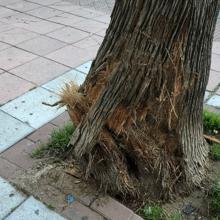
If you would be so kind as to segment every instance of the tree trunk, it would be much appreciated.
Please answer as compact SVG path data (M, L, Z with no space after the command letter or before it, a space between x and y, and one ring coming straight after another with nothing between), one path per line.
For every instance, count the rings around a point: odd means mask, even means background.
M142 195L147 194L162 198L169 197L182 189L183 185L189 187L200 186L205 174L208 157L208 147L203 137L203 129L202 116L204 95L209 75L212 41L219 8L218 0L116 0L109 27L104 40L93 63L85 82L77 91L73 85L68 86L62 97L62 102L67 105L72 121L77 127L70 142L68 154L73 156L80 164L87 178L93 177L102 189L112 193L120 193L132 195Z

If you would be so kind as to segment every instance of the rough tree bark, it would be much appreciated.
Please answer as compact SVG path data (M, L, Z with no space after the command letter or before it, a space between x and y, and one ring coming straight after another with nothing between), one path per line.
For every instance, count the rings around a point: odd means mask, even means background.
M77 127L70 142L68 154L78 161L87 178L93 177L102 189L112 193L120 193L132 195L141 195L148 194L155 197L166 198L179 191L183 185L189 188L200 186L205 174L208 157L208 147L203 137L203 125L202 121L203 99L209 75L212 41L219 8L218 0L116 0L108 30L84 84L77 91L73 84L67 87L62 96L62 101L68 108L72 121Z

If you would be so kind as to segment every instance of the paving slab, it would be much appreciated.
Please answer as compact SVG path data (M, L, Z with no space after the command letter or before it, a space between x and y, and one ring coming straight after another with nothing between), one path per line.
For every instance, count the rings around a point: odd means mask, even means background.
M53 4L57 2L60 2L60 0L28 0L31 2L37 3L43 5L49 5Z
M40 57L40 58L34 60L18 67L14 69L10 70L10 72L22 78L30 81L38 85L41 85L59 76L70 69L70 68L67 67L61 64L59 64L53 61L49 60L45 58Z
M25 1L20 1L13 3L5 5L8 7L6 8L8 8L19 11L20 12L24 12L40 7L40 5Z
M104 220L104 217L93 211L89 208L80 203L81 202L76 201L68 207L63 211L63 215L69 219L72 220L79 220L83 219L92 220Z
M2 51L0 51L0 68L4 69L5 70L9 70L25 63L29 61L35 59L33 58L37 58L37 56L22 50L12 47L9 48Z
M7 179L14 178L18 175L16 174L19 174L24 171L22 170L21 169L21 168L12 163L5 159L1 157L0 158L0 176Z
M89 61L77 67L76 70L77 70L86 74L88 74L89 71L91 67L92 63L92 61Z
M62 25L46 21L36 17L22 13L21 13L14 14L16 15L6 17L0 20L4 21L3 22L11 24L17 27L23 28L27 30L35 32L41 34L46 34L62 27Z
M15 27L11 25L3 22L0 22L0 32L12 29Z
M31 159L31 154L33 150L37 147L37 144L27 139L24 139L22 140L1 154L1 157L14 164L26 170L27 170L33 167L36 161L32 158Z
M210 72L208 84L206 88L206 89L210 91L214 91L219 84L220 84L220 72L214 71L215 70L210 70Z
M74 14L65 13L49 18L48 20L64 25L68 26L72 26L71 27L78 22L85 20L85 18L73 15Z
M53 38L57 39L66 43L72 44L85 38L89 36L89 34L85 32L69 27L65 27L63 28L58 30L50 33L47 35Z
M208 100L207 104L214 107L220 108L220 96L219 95L215 95L213 96Z
M23 94L31 89L35 87L35 85L20 78L9 73L6 72L0 75L0 87L1 91L0 100L0 106L17 97Z
M65 110L64 106L63 108L52 107L42 104L42 102L45 102L49 104L53 104L57 102L59 100L59 96L45 89L39 87L25 94L6 104L0 108L0 110L4 111L23 122L32 127L36 129L40 128L40 127L53 119L65 111Z
M33 39L26 41L17 45L17 47L18 47L33 53L35 54L42 55L40 56L46 55L52 52L65 46L66 46L66 43L60 41L46 36L42 36L42 35L39 37L37 37Z
M10 9L5 8L0 6L0 18L10 16L15 14L18 13Z
M83 63L93 59L95 58L95 56L94 52L89 50L76 47L75 47L71 45L64 47L51 53L46 56L47 57L55 61L63 64L70 67L76 67Z
M43 85L42 86L42 87L51 91L57 94L59 94L61 93L63 88L65 88L65 85L73 81L78 85L80 85L84 82L86 75L74 69L70 71L69 71L61 76Z
M69 13L82 17L89 19L94 19L96 18L104 15L103 13L98 11L89 9L79 6L73 6L75 7L71 7L71 11L69 11Z
M73 25L73 27L75 27L81 30L86 31L90 33L95 33L100 31L104 29L107 29L108 25L107 25L103 23L92 20L86 19L86 20L79 22Z
M6 220L24 220L28 219L35 220L65 220L65 218L61 216L47 208L44 204L40 202L33 197L32 196L29 198L5 219Z
M26 124L16 119L11 116L0 110L0 120L1 124L0 129L0 153L2 152L18 141L26 136L32 132L33 132L34 129Z
M0 51L6 49L10 47L11 46L5 43L0 42Z
M25 196L17 191L15 188L10 185L7 181L0 177L0 199L0 219L2 219L6 217L10 212L18 206L25 200Z
M118 219L122 220L126 220L130 219L133 215L134 214L132 210L129 209L114 199L110 197L104 197L94 201L91 206L91 208L105 216L108 219L114 220Z
M212 53L214 53L220 55L220 42L214 41L213 44L212 49Z
M50 7L54 8L67 12L69 12L75 9L75 5L69 1L70 2L66 1L61 1L50 5ZM38 0L34 0L36 1Z
M56 9L55 9L47 7L39 7L41 8L34 9L27 12L27 14L28 14L41 18L45 19L56 16L63 13L64 12Z
M14 3L21 1L19 0L0 0L0 5L4 5L3 6Z
M220 72L220 61L219 63L220 59L220 55L218 54L214 54L213 52L211 60L211 68L212 70Z
M15 45L24 41L34 38L38 36L38 34L19 28L16 28L6 31L0 33L0 41L14 45Z

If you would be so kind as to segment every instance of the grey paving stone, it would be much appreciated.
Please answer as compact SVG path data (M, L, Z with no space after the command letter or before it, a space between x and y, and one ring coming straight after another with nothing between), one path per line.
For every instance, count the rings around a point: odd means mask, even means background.
M74 14L65 13L49 18L48 20L61 24L73 27L75 23L76 24L78 22L85 20L85 18L73 15Z
M47 7L39 7L41 8L34 9L30 11L29 11L26 13L40 18L46 19L57 15L58 15L63 13L64 12L56 9L55 9Z
M86 31L90 33L95 33L107 28L108 25L107 25L103 23L88 19L77 23L72 26L75 27L81 30Z
M53 38L57 39L66 43L72 44L85 38L89 36L89 34L85 32L72 28L68 27L64 27L64 28L58 30L50 33L47 35Z
M82 73L75 70L72 70L55 79L47 83L42 86L43 87L49 90L58 94L60 93L65 86L67 84L73 81L78 85L80 85L84 82L86 75Z
M65 218L52 211L49 209L42 203L31 196L30 198L29 198L13 212L4 220L30 220L28 219L35 220L65 220Z
M34 129L26 124L16 119L11 116L0 110L0 120L1 124L0 129L0 153L2 152L18 141L26 136L32 132L33 132Z
M77 70L86 74L88 74L89 71L91 67L92 63L92 61L89 61L77 67L76 70Z
M208 100L207 104L211 106L213 106L219 108L220 108L220 96L219 95L215 95L213 96Z
M60 2L60 0L28 0L31 2L37 3L43 5L50 5L57 2Z
M38 34L32 32L19 28L16 28L6 31L0 33L0 41L2 41L10 44L15 45L24 41L34 38L38 36Z
M52 107L42 104L42 102L47 102L45 103L53 104L59 100L59 96L58 96L53 93L47 90L39 87L35 89L6 104L0 108L3 111L8 113L14 117L34 128L36 129L40 127L46 123L50 121L65 111L65 108L62 108Z
M10 9L5 8L0 6L0 18L10 16L15 14L18 13Z
M213 44L212 49L212 53L219 54L220 56L220 42L218 42L214 41Z
M5 70L9 70L25 63L37 57L38 56L36 56L32 54L16 48L12 47L9 48L2 51L0 51L0 68L4 69Z
M220 55L218 54L212 54L211 65L211 69L216 71L220 72L220 61L219 63L220 59Z
M3 6L14 3L21 1L19 0L0 0L0 5L4 5Z
M5 180L4 179L0 177L0 199L0 219L2 219L8 215L12 210L18 206L25 200L25 196L20 193Z
M67 45L65 43L51 38L46 36L42 36L42 35L39 37L37 37L33 39L29 40L17 45L17 47L21 48L36 54L41 55L41 56L46 55L52 52L65 46Z
M40 5L29 2L23 1L19 1L14 3L8 4L7 3L7 8L13 9L18 11L23 12L34 9L40 7Z

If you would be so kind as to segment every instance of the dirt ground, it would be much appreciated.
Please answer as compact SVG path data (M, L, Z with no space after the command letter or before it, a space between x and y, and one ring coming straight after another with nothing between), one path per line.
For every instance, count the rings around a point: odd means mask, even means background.
M94 185L90 183L89 185L80 180L80 175L78 171L70 172L74 168L68 169L66 164L55 163L53 164L48 164L48 161L40 160L35 167L31 170L24 172L17 173L16 177L9 180L14 184L21 190L28 194L31 194L46 204L54 209L58 212L62 212L65 208L67 206L67 202L65 200L65 195L70 194L74 195L77 199L86 205L88 205L93 202L97 198L103 196L98 193ZM216 162L210 161L210 166L207 179L207 182L203 189L192 192L190 196L183 198L178 198L174 201L162 205L162 206L168 214L175 213L182 213L183 219L190 220L198 220L196 219L207 220L212 218L209 215L209 205L208 192L211 187L211 182L216 180L220 175L220 162ZM189 213L184 215L183 211ZM131 201L124 201L125 206L127 202Z

